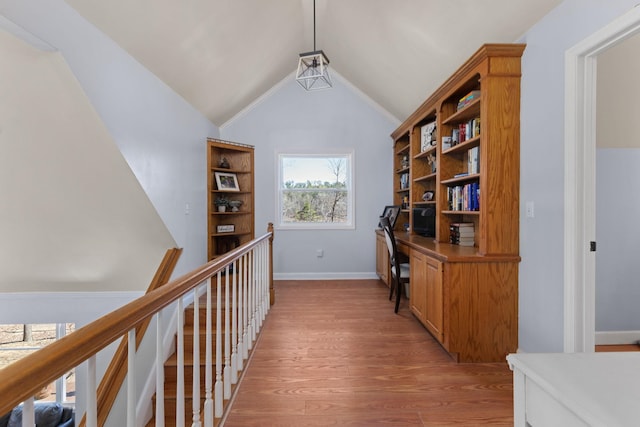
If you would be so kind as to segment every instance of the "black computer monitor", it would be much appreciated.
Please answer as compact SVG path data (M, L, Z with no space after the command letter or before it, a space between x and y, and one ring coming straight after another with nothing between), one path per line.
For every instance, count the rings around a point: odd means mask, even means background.
M412 213L412 230L416 233L428 237L435 237L435 209L431 207L427 207L425 208L413 208Z

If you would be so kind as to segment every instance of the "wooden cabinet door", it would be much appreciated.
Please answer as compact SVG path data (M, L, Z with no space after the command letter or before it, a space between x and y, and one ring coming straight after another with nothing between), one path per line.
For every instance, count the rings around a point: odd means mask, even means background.
M425 317L426 323L425 325L438 341L443 342L443 268L443 264L437 260L432 258L426 257L426 310Z
M389 255L384 236L376 233L376 273L385 284L389 287L389 276L390 272L389 263Z
M410 263L410 309L419 320L426 326L427 296L427 256L415 250L411 250Z

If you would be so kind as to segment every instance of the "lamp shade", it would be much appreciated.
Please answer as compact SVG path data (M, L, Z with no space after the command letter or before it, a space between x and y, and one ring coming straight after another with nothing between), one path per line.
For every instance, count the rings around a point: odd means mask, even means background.
M328 70L329 60L322 50L318 50L299 54L299 60L296 75L296 80L306 91L324 89L332 87L332 82Z

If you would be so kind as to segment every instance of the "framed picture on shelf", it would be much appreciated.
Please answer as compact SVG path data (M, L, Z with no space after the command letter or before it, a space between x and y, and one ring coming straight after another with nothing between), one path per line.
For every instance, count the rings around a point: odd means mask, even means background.
M380 217L388 217L390 222L391 228L393 229L397 220L401 207L398 205L390 205L385 207L381 216L380 214ZM381 222L380 224L379 222L378 227L378 228L382 228Z
M231 224L223 224L221 225L217 225L216 231L219 233L234 232L235 230L235 225Z
M220 172L216 171L215 174L216 185L218 190L231 191L240 191L240 190L236 174L234 173Z

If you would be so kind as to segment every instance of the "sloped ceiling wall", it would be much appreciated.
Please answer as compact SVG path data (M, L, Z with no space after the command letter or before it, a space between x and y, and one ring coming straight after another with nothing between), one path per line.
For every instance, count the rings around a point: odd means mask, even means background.
M0 291L126 291L146 289L165 251L175 243L60 54L39 51L0 29L0 178Z

